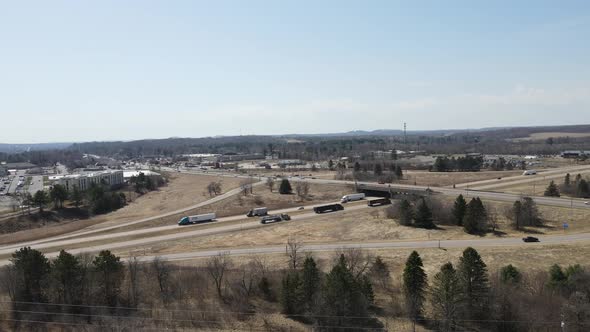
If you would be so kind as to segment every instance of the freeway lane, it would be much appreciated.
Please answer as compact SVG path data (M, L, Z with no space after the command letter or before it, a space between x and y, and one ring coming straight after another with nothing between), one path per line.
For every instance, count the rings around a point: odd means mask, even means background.
M100 227L100 223L98 228L88 228L85 230L73 232L68 234L29 242L0 246L0 248L30 246L51 241L57 241L66 239L76 237L103 232L110 230L128 226L151 221L181 213L194 209L206 206L225 199L242 192L240 188L235 188L221 195L212 198L206 201L184 208L173 211L163 214L134 221L127 222L105 227ZM262 184L265 182L258 182L252 185L257 186Z
M563 167L555 169L550 169L538 172L536 176L525 176L521 175L502 178L501 180L495 179L477 181L465 183L456 184L455 188L468 188L480 190L488 189L513 185L515 184L535 181L539 181L539 177L544 177L547 179L551 179L564 177L566 173L574 174L590 172L590 165Z
M430 189L435 192L450 196L457 196L461 194L466 197L479 197L483 199L487 199L510 202L513 202L521 198L521 195L516 194L474 190L464 189L457 189L442 187L433 187L396 184L389 185L385 184L379 184L368 182L356 182L360 189L384 189L391 188L394 192L396 189L407 190L425 190ZM538 204L543 205L566 207L573 207L577 208L590 209L590 206L586 204L581 200L562 198L538 196L531 196ZM293 181L309 181L315 183L338 184L345 184L354 186L354 182L350 181L315 179L296 179Z
M163 242L185 238L219 234L229 232L239 231L261 227L271 227L274 225L299 221L317 217L323 215L309 212L292 217L291 221L286 221L265 225L261 224L258 219L237 224L226 225L222 225L218 227L202 229L193 229L185 227L186 231L179 233L169 234L137 239L73 249L68 249L68 252L75 254L86 252L97 252L103 250L111 250ZM56 257L60 249L70 245L111 239L113 234L107 234L88 237L42 243L31 245L32 248L43 251L43 249L58 248L58 250L45 252L48 257ZM371 208L364 204L349 206L343 211L333 212L330 214L341 214L347 211L352 211ZM21 246L0 249L0 255L10 255ZM232 218L234 221L237 217L230 217L226 218L220 218L220 221ZM127 232L132 236L134 232ZM237 216L242 220L243 216ZM174 226L177 228L181 226Z
M146 244L169 240L222 233L232 231L236 231L265 226L260 223L260 218L249 218L243 215L232 216L219 218L213 222L182 226L176 224L137 230L114 233L72 238L71 236L58 239L47 239L26 243L13 244L0 247L0 255L9 254L24 246L29 246L36 249L42 249L69 246L84 243L88 243L96 241L104 241L124 237L130 237L144 234L159 233L170 231L179 231L175 233L142 238L143 239L133 240L134 245ZM348 203L346 205L345 211L352 211L365 208L371 208L366 205L366 201L359 201L360 204ZM293 221L302 220L312 218L320 215L310 212L291 216ZM269 214L275 214L299 212L299 207L269 211ZM327 203L304 206L302 211L313 211L313 207L316 206L337 203L336 202ZM244 221L236 225L223 226L223 222ZM219 227L203 229L198 228L206 225L219 225ZM122 246L128 246L127 241Z

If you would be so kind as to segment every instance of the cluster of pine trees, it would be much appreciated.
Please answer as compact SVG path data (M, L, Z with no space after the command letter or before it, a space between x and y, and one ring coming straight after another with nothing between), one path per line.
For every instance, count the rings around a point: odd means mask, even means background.
M567 173L561 186L559 190L551 187L556 187L553 182L549 186L545 192L545 196L558 196L560 191L569 195L570 196L575 197L586 198L590 197L590 184L587 179L583 178L581 174L577 174L573 180L571 178L571 174ZM547 195L548 192L551 195Z
M450 331L465 326L464 322L481 320L487 318L490 302L490 288L487 267L477 251L472 248L466 248L463 253L456 268L449 262L441 266L440 271L435 274L430 289L428 285L427 275L424 270L422 260L417 251L413 251L406 262L403 274L403 291L408 315L414 322L418 322L428 325L434 325L442 331ZM435 324L431 324L431 320L425 319L425 305L429 298Z
M434 224L433 215L431 209L425 199L421 198L415 206L406 199L401 200L398 206L398 216L399 224L405 226L411 226L419 228L432 229L436 228L436 225Z
M325 274L319 270L313 257L308 256L305 260L301 269L291 269L284 274L281 284L281 295L280 300L283 313L291 318L319 326L335 328L339 327L368 326L377 324L370 318L369 309L374 301L374 295L372 282L369 276L369 271L383 269L383 262L378 258L371 269L360 269L342 253L329 272Z
M445 156L443 157L437 157L431 170L438 172L463 171L478 171L482 168L483 164L483 157L479 156L468 156L455 158L454 156L450 158Z

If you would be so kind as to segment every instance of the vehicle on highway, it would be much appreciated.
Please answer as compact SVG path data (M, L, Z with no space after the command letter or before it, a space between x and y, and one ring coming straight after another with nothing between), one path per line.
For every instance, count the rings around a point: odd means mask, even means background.
M528 236L521 239L525 242L539 242L539 239L535 237L529 236Z
M353 201L361 200L365 198L365 194L363 193L357 193L355 194L351 194L343 196L341 200L341 203L345 203Z
M537 173L537 171L535 170L525 170L522 175L524 176L531 175L536 175Z
M374 206L378 206L387 205L391 204L391 200L388 198L382 198L380 199L369 200L367 204L367 205L372 207Z
M204 222L212 221L216 219L216 214L214 213L208 213L206 214L197 215L191 216L186 216L180 219L180 220L177 225L186 225Z
M266 216L268 213L268 209L265 207L261 207L259 208L252 209L247 213L247 217L262 216Z
M318 214L324 213L327 212L334 212L342 210L344 210L344 207L340 204L331 204L327 205L319 206L313 208L314 212Z
M590 205L590 201L585 201L584 204L586 205Z
M275 215L271 215L265 216L261 218L261 224L265 224L275 222L287 221L291 220L291 217L287 214L277 214Z

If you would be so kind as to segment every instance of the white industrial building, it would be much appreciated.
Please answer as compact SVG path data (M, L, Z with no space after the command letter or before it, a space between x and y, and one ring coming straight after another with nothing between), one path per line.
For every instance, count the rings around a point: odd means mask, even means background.
M58 184L64 186L69 192L75 187L82 191L89 189L92 184L102 184L110 186L111 188L120 185L124 184L124 174L122 170L108 170L102 171L67 175L61 176L53 176L48 179L53 181L54 184Z

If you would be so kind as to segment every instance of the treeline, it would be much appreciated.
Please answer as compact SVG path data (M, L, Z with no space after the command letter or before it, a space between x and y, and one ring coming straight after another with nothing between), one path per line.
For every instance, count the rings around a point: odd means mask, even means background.
M445 156L443 157L437 157L431 170L437 172L464 171L479 171L483 166L483 157L479 156L466 156L457 158L453 157L450 158Z
M53 166L57 163L60 163L71 169L86 166L86 162L84 161L82 153L78 151L66 149L54 149L50 150L46 150L12 153L0 153L0 161L5 161L9 163L28 162L41 167L49 167Z
M94 142L74 144L69 150L124 159L154 156L176 157L182 154L198 153L241 154L271 154L283 159L299 159L313 161L344 157L358 157L362 160L376 160L375 151L403 150L408 151L422 151L433 154L457 154L466 153L503 154L530 154L553 155L565 150L578 149L588 149L590 138L556 138L545 141L511 141L505 139L514 137L513 131L502 131L460 132L455 134L409 135L405 138L401 135L317 136L242 136L207 138L175 138L151 140L142 140L127 142Z
M581 174L577 174L572 180L570 173L567 173L562 184L558 186L552 181L545 191L545 196L555 196L559 197L561 192L572 197L586 198L590 197L590 184L588 179L583 178Z
M4 330L25 331L55 327L86 325L104 330L173 330L177 329L290 330L289 323L266 318L278 313L320 331L389 330L409 330L408 322L436 331L523 331L556 330L567 327L567 331L585 331L590 321L590 274L581 265L544 267L538 266L526 273L510 263L491 273L479 252L472 248L466 248L456 262L447 262L429 276L419 253L415 251L408 256L400 271L393 271L383 258L355 249L342 250L321 265L311 254L304 254L302 245L291 239L287 245L286 267L271 266L262 257L238 264L225 253L209 258L200 266L174 265L159 258L144 262L132 257L124 261L106 249L96 256L86 255L75 256L63 251L52 261L36 250L26 247L18 250L13 254L9 265L0 269L0 287L6 299L2 315Z

